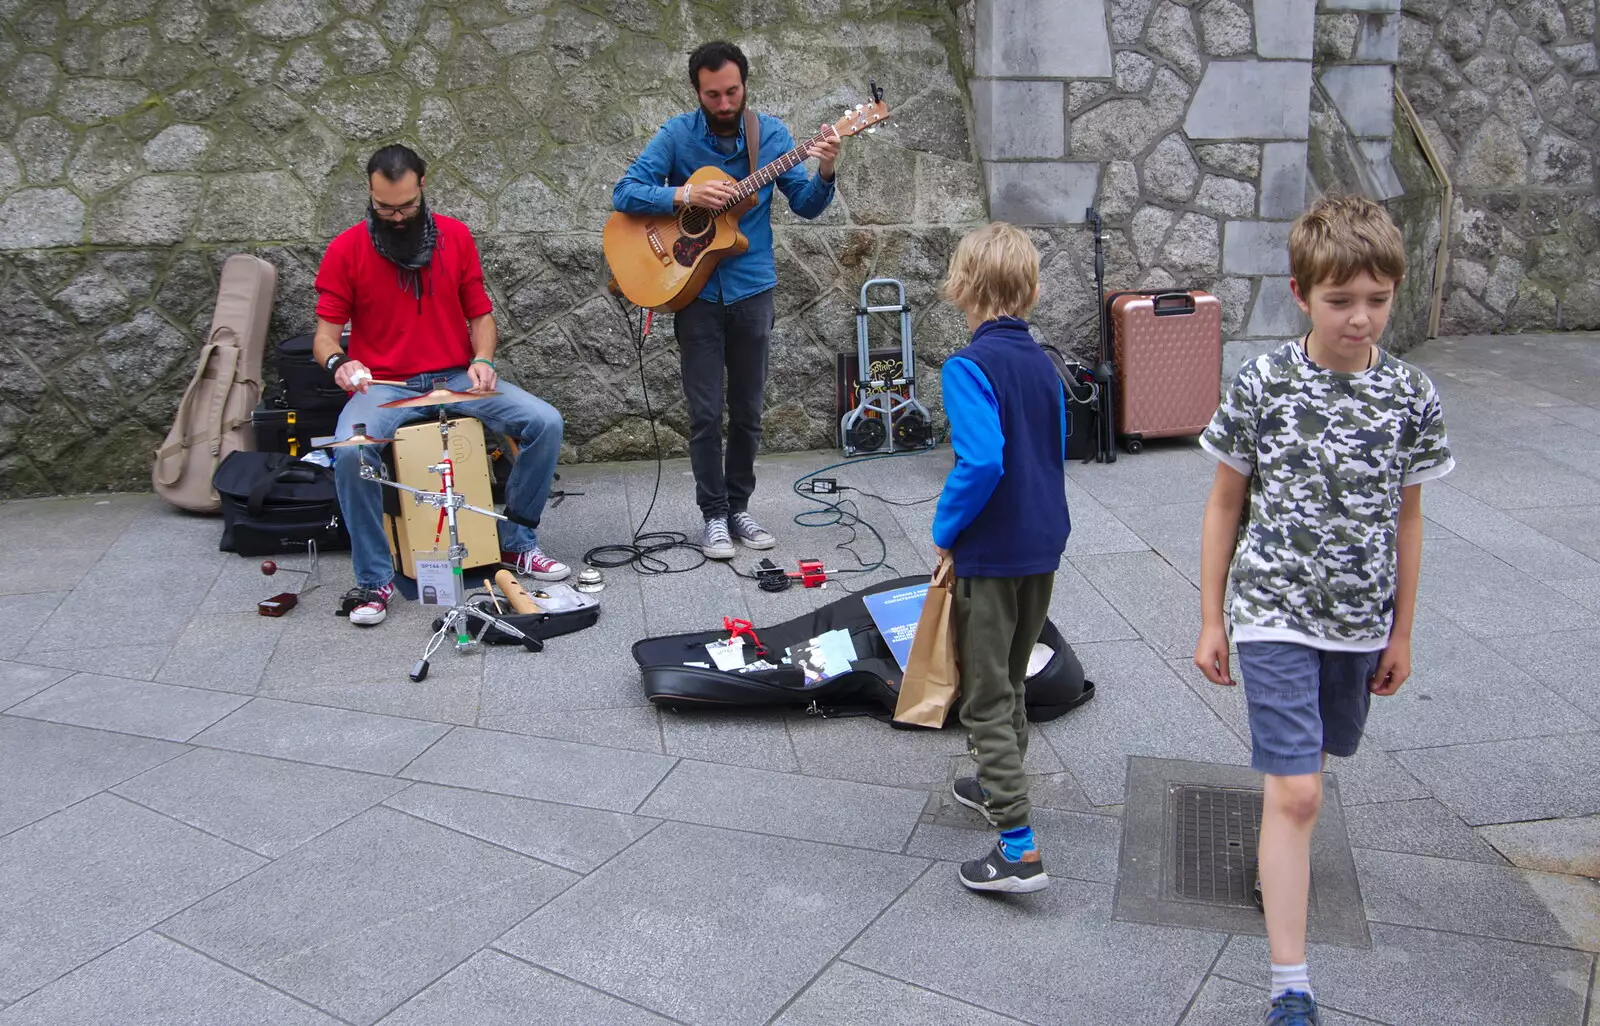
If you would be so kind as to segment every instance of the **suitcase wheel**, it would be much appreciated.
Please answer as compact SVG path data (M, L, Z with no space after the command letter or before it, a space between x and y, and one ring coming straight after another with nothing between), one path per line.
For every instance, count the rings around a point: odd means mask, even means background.
M1139 454L1143 449L1143 443L1141 438L1137 437L1129 437L1124 439L1123 444L1126 451L1130 454Z

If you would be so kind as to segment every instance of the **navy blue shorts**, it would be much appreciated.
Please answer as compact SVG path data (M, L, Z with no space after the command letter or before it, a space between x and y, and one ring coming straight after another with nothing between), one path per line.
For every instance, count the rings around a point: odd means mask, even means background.
M1368 683L1382 652L1326 651L1295 643L1258 641L1238 643L1239 665L1247 700L1252 739L1252 767L1265 774L1285 776L1319 773L1323 753L1345 758L1356 753L1370 706Z

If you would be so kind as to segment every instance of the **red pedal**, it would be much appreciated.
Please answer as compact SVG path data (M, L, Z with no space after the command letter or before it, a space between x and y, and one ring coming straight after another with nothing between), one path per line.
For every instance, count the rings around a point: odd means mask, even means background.
M826 582L827 577L823 562L817 559L801 559L797 561L800 573L790 577L798 577L805 588L812 588L819 587Z

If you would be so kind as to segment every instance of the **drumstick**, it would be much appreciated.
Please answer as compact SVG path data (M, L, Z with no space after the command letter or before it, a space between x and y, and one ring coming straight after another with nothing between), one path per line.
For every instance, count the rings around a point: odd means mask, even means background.
M484 579L484 585L495 605L498 612L503 613L503 608L491 582L489 579Z

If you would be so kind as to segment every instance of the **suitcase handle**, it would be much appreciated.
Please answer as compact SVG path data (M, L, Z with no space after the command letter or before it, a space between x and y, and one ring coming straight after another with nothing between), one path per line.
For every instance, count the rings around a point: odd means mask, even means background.
M1187 292L1170 292L1156 295L1152 303L1153 311L1155 316L1169 316L1193 314L1197 308L1193 297Z

